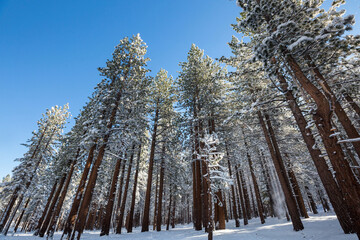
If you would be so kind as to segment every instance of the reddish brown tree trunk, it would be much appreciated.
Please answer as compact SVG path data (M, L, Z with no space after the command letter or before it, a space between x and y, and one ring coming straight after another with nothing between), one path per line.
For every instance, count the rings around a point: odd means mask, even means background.
M54 211L54 210L62 189L66 180L66 173L64 173L60 181L59 180L59 185L57 189L52 202L49 208L48 212L44 221L38 233L40 237L42 237L44 236L49 224Z
M271 183L270 185L271 179L268 172L266 167L265 166L265 158L264 158L262 150L259 150L260 160L261 167L262 169L262 173L265 179L265 184L267 192L269 199L269 212L270 216L274 217L275 216L274 212L274 201L271 193L272 193L273 189L272 191Z
M224 208L225 202L222 196L222 191L220 190L215 193L216 197L215 210L215 219L216 229L222 230L226 228L225 217L225 212Z
M265 219L263 213L262 201L261 200L260 192L254 171L251 157L249 153L249 148L247 142L245 138L245 135L243 135L244 137L244 142L246 150L246 153L250 170L251 176L253 182L255 194L257 205L258 211L259 217L260 215L261 224L263 224L265 223Z
M170 189L169 202L168 210L167 223L166 230L169 230L170 222L171 214L172 198L172 193ZM161 225L160 226L161 228Z
M290 165L288 168L289 179L291 183L295 196L297 202L299 207L300 213L302 217L309 218L307 211L305 207L304 201L296 177Z
M84 168L79 185L76 192L75 196L69 215L65 224L63 233L61 237L61 240L66 233L67 235L67 239L69 239L71 235L72 231L72 227L74 226L78 212L78 209L80 205L86 182L90 169L94 155L94 152L96 148L96 144L95 144L90 148L88 157L86 162Z
M312 211L314 214L318 214L318 213L317 209L316 204L310 191L308 187L309 186L305 186L305 189L307 193L308 198L310 202L310 204Z
M320 85L323 87L325 95L334 106L334 111L337 116L338 119L343 127L349 138L360 138L359 134L339 102L336 98L335 94L333 92L323 76L320 71L314 63L309 55L305 57L307 61L308 59L308 64L312 69L316 78L320 81ZM356 142L351 142L354 147L354 149L360 159L360 142L354 141ZM318 107L322 107L319 104Z
M291 90L288 89L288 85L283 75L278 72L278 77L280 84L280 86L285 93L286 98L290 108L296 121L308 150L311 156L320 178L323 184L332 205L342 228L345 233L350 233L352 228L350 218L348 214L347 203L343 200L342 193L331 173L325 159L320 155L322 155L321 151L317 148L313 148L316 144L314 137L310 129L305 126L307 126L307 122L301 111Z
M143 215L142 227L141 232L149 231L149 217L150 209L151 191L152 181L153 169L155 152L156 144L157 133L159 114L159 109L157 105L155 113L154 125L153 129L151 146L149 162L148 175L146 193L145 199L145 203Z
M161 156L160 171L160 180L158 196L158 201L157 212L156 217L157 215L156 229L157 231L161 231L161 227L162 221L161 223L162 217L162 200L164 188L164 184L165 168L165 161L164 157L165 153L165 143L163 143Z
M120 234L121 233L121 229L123 225L123 220L125 212L126 201L127 201L128 190L130 179L133 161L135 148L135 143L132 147L132 150L129 162L126 180L123 197L120 209L120 216L117 222L116 234Z
M67 193L73 173L75 169L75 164L77 163L77 159L79 156L80 152L80 148L78 148L75 158L72 162L71 160L70 169L70 170L67 174L66 180L65 184L63 188L54 212L54 214L52 214L51 219L49 223L47 234L51 238L52 238L55 231L56 224L58 220L61 210L62 207Z
M360 125L360 109L359 105L357 105L353 99L349 94L345 93L344 94L343 93L344 97L356 113L357 115L357 121Z
M171 224L172 228L175 228L175 221L176 205L176 196L174 196L173 199L172 215L171 220Z
M18 219L14 229L14 233L16 233L18 227L21 222L22 219L26 209L30 201L30 198L28 198L22 211Z
M129 215L129 220L127 228L127 233L132 232L133 224L134 211L135 207L136 194L138 178L139 169L141 153L141 146L140 144L138 152L137 163L134 179L134 185L132 194L132 198L130 210Z
M267 122L267 129L262 115L258 110L258 115L266 140L270 152L274 163L275 168L281 184L281 186L285 196L285 199L293 225L294 230L297 231L304 229L304 228L299 215L295 200L292 194L286 174L286 170L280 154L280 151L275 138L275 134L272 128L270 120L267 114L265 114L265 118Z
M159 169L157 168L156 172L156 176L155 193L154 206L153 227L153 231L156 230L157 221L158 203L158 197L159 181L159 175L158 173Z
M34 235L37 236L40 229L47 213L48 211L48 209L53 198L53 196L57 186L58 180L56 180L53 186L50 194L47 200L47 202L43 211L42 215L38 221L38 224L35 231Z
M107 235L109 235L110 228L111 218L113 211L114 202L116 191L117 184L122 160L123 159L119 158L116 163L113 174L111 186L109 193L108 199L106 207L106 213L102 223L102 227L101 231L100 236Z
M235 170L237 182L238 188L239 196L241 203L242 216L243 216L244 225L246 225L248 224L248 220L245 202L244 199L242 190L242 184L240 180L239 171L237 166L235 163Z
M239 169L240 179L242 184L241 185L243 195L244 199L245 207L245 213L242 214L246 214L247 218L247 219L251 219L252 217L251 209L250 204L250 200L248 191L242 169Z

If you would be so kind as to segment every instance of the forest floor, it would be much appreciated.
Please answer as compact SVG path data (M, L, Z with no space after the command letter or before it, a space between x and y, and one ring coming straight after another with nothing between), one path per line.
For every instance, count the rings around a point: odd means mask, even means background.
M227 230L214 231L214 240L237 240L241 239L252 240L302 240L306 239L317 240L353 240L357 239L356 234L343 234L343 233L334 213L321 213L316 215L310 214L310 219L303 219L303 223L305 228L303 231L296 232L292 230L291 222L287 222L286 219L268 218L265 224L261 225L258 219L252 219L246 227L241 221L241 228L235 228L233 220L226 224ZM81 239L100 239L104 240L111 239L138 240L158 239L161 240L203 240L207 239L207 235L202 231L194 231L191 224L189 225L182 225L168 231L163 231L159 232L153 231L141 233L139 228L135 228L133 233L126 233L119 235L111 234L105 237L99 237L99 231L88 231L83 234ZM30 233L18 233L12 236L10 232L8 236L0 236L0 239L19 240L37 240L42 238L35 237ZM54 240L60 239L61 232L55 234Z

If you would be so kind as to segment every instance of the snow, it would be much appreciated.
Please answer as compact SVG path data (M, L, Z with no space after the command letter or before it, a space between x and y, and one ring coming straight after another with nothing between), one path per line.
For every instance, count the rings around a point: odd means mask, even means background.
M349 139L339 140L338 143L353 142L359 142L360 140L360 138L351 138L353 139Z
M356 234L344 234L341 229L336 217L333 213L320 213L316 215L310 214L310 218L302 220L305 228L303 231L296 232L292 230L292 224L285 219L267 218L265 224L261 225L258 219L253 219L249 221L249 225L245 226L241 223L241 228L235 228L234 221L228 221L226 230L219 230L214 232L214 240L237 240L241 239L252 240L302 240L306 239L317 240L353 240L357 239ZM88 231L83 234L81 239L101 239L105 240L109 239L140 240L156 239L173 240L203 240L207 239L207 235L202 231L194 231L190 223L189 225L176 226L176 228L166 231L163 227L163 231L159 232L153 231L141 233L139 227L135 229L133 233L125 233L120 235L110 234L110 236L99 237L99 231ZM30 233L19 233L14 236L0 237L0 239L19 240L31 240L40 239L42 238L35 237ZM60 232L55 234L54 239L58 240L62 234Z
M307 37L308 36L303 36L301 37L296 41L290 45L289 44L288 48L291 52L293 49L294 48L301 44L303 42L309 42L313 41L313 38Z

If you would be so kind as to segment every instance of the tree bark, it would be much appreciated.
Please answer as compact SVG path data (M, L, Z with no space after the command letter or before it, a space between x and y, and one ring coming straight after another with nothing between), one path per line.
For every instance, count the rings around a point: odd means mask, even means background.
M113 211L115 197L116 193L116 189L120 170L120 168L122 160L121 158L118 158L114 169L111 186L110 189L107 203L106 208L106 213L102 223L101 229L100 236L109 235L111 219Z
M299 215L298 210L296 206L295 200L292 194L286 174L285 167L281 157L279 148L276 141L274 132L272 128L270 120L267 114L265 114L265 118L267 122L267 128L262 115L260 111L258 111L258 115L260 122L260 124L263 130L267 144L273 160L275 168L281 184L281 186L285 196L285 199L293 225L295 231L303 230L304 228Z
M52 214L49 224L50 225L46 228L48 229L47 234L49 236L52 238L55 231L55 226L57 222L65 199L72 176L75 169L75 166L80 153L80 149L79 147L76 153L75 158L71 161L70 166L70 171L65 175L67 175L65 183L55 209L54 214Z
M151 191L152 181L153 169L155 152L156 144L157 133L159 114L159 110L158 103L156 109L155 114L154 125L153 129L151 146L149 162L148 175L146 193L145 199L145 203L143 215L142 227L141 232L149 231L149 219L150 207Z
M347 204L343 199L343 194L330 171L325 159L322 155L321 151L318 148L312 147L316 145L315 139L312 133L310 128L307 128L307 122L291 90L288 89L288 85L283 75L277 72L278 79L280 83L281 88L285 94L286 99L295 119L305 143L308 150L322 182L331 203L337 216L344 233L351 233L352 224L348 213Z
M250 170L250 172L253 183L255 194L257 205L259 216L260 216L261 224L263 224L265 223L265 219L263 213L263 209L262 204L259 187L255 176L251 157L249 153L249 148L244 134L243 133L244 139L244 144L246 149L246 153Z
M237 166L235 163L235 170L237 182L238 188L239 196L241 203L241 207L243 219L244 226L248 224L248 217L246 209L246 207L243 195L242 188L242 184L240 180L239 171Z
M127 199L129 183L130 179L133 161L135 148L135 144L133 144L132 149L131 155L130 156L127 174L123 197L120 209L120 216L117 222L116 234L121 234L121 230L123 225L123 220L125 212L125 208Z
M40 229L47 213L48 211L48 209L53 198L54 193L56 189L58 181L58 179L56 179L51 191L51 192L47 200L47 202L44 209L42 214L39 220L38 219L38 224L35 230L35 231L34 235L37 236Z
M94 156L94 152L96 148L96 143L91 146L89 153L81 178L79 185L76 192L75 196L69 215L65 224L63 233L61 237L61 240L66 233L67 235L67 239L69 239L72 231L72 227L74 226L78 212L78 211L85 187L86 182L92 162Z
M137 164L134 179L134 185L132 194L132 198L130 210L129 215L129 220L127 228L127 232L129 233L132 232L133 224L134 211L135 207L136 194L138 179L139 167L140 163L141 151L141 145L140 143L139 147L137 159Z
M162 221L161 223L162 217L162 200L164 188L164 184L165 168L165 147L165 143L163 143L161 156L160 171L160 181L158 195L158 201L157 212L156 217L157 215L156 229L157 231L161 231L161 227Z

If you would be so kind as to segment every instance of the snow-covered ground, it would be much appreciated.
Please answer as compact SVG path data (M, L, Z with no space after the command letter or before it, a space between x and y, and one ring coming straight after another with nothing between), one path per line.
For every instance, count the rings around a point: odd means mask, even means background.
M259 240L302 240L306 239L317 240L355 240L357 239L356 235L343 234L335 215L331 214L322 213L315 215L310 215L310 219L303 219L303 223L305 228L303 231L296 232L292 230L292 225L284 219L279 220L274 218L268 218L263 226L259 223L259 219L252 219L247 226L240 225L242 226L239 228L235 228L233 221L226 224L228 229L214 232L214 239L217 240ZM128 234L126 233L119 235L112 234L109 236L99 238L99 231L85 232L81 239L105 239L144 240L153 239L176 240L198 240L207 239L207 235L202 231L195 231L192 229L192 225L182 225L168 231L163 231L159 232L153 231L142 233L140 232L140 228L136 228L133 233ZM10 237L11 233L6 237L2 236L0 239L19 240L31 240L40 239L39 237L33 237L31 233L24 234L20 233ZM62 233L56 233L54 237L55 240L59 239Z

